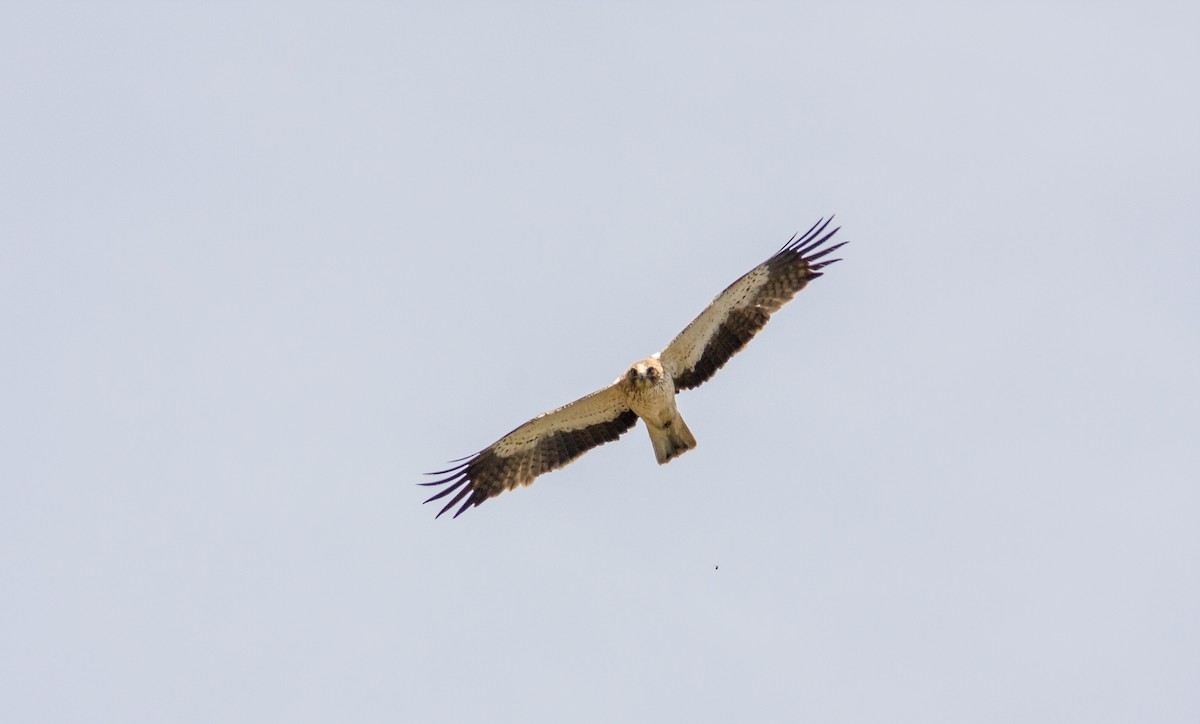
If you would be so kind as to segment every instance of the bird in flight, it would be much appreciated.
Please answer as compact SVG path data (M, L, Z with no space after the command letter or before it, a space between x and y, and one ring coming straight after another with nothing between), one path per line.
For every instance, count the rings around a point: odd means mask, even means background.
M770 258L744 275L715 297L708 307L661 351L634 363L610 385L569 404L535 417L479 452L456 461L455 467L429 474L445 477L419 485L445 487L424 502L428 503L454 494L437 515L437 518L462 501L454 516L506 491L531 484L538 476L566 465L591 449L616 439L642 419L646 425L657 461L661 465L697 446L696 440L677 409L675 400L677 392L697 387L709 379L764 326L770 317L828 266L841 259L823 259L847 242L825 245L841 227L826 231L833 218L820 220L803 235L796 235Z

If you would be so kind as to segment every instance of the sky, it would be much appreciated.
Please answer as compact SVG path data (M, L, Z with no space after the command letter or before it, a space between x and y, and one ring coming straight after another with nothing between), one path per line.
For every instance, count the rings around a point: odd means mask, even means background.
M1200 5L1172 3L255 3L4 3L0 15L0 720L28 722L1131 722L1195 722L1200 716L1200 203ZM836 214L843 260L800 294L710 382L677 398L699 448L660 468L641 426L562 469L454 518L435 519L422 474L484 447L526 420L608 384L632 362L660 349L729 283L828 214Z

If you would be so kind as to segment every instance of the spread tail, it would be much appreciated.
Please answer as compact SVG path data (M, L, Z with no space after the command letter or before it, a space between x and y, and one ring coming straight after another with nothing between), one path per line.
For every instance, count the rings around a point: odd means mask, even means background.
M697 443L693 435L681 416L677 414L672 420L662 427L656 427L647 422L647 427L655 453L657 461L660 465L696 447Z

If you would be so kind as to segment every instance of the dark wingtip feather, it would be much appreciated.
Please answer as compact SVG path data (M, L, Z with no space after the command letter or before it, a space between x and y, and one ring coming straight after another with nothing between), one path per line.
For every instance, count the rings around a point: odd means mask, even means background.
M848 242L844 241L823 249L812 255L805 257L805 261L812 262L818 260L842 247ZM833 262L825 262L829 264Z
M788 241L777 250L776 254L784 252L796 239L801 236L797 233L792 236Z
M473 496L466 501L465 501L459 509L455 513L452 518L457 519L467 508L477 506L483 502L483 497Z
M810 270L818 270L840 261L843 260L840 258L837 258L829 260L810 265Z
M837 233L841 227L836 227L831 231L821 236L820 233L823 232L825 227L822 227L821 231L813 237L818 237L808 243L798 247L794 250L797 255L804 256L819 248Z
M808 230L803 234L795 236L777 252L776 256L785 255L801 255L818 246L839 230L836 228L823 237L821 237L835 217L831 216L827 218L822 217Z
M456 459L448 461L449 463L459 463L450 468L443 470L424 473L426 475L442 475L464 469L476 458L482 453L478 452Z
M435 482L437 483L421 484L423 485L448 484L446 488L436 493L423 502L427 503L441 498L458 489L470 481L465 476L460 479L456 480L455 476Z
M452 481L457 478L466 474L466 470L457 470L452 474L434 481L416 483L420 486L432 486L441 485Z
M808 230L802 234L794 234L793 237L778 250L777 254L781 253L789 249L798 239L802 244L804 239L808 238L813 231L824 222L827 223L823 217L822 217Z
M459 490L457 495L448 502L439 512L435 518L438 518L448 510L455 505L464 497L475 491L468 485ZM452 487L435 497L440 497L454 489L454 487ZM462 512L461 508L453 517L457 517ZM473 495L472 498L468 499L468 504L474 497Z

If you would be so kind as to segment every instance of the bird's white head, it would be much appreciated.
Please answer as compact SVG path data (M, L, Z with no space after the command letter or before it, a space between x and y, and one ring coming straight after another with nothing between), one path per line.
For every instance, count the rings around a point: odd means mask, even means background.
M657 359L651 357L639 361L630 366L626 374L626 378L629 383L637 387L645 387L658 385L663 378L664 372L661 362Z

